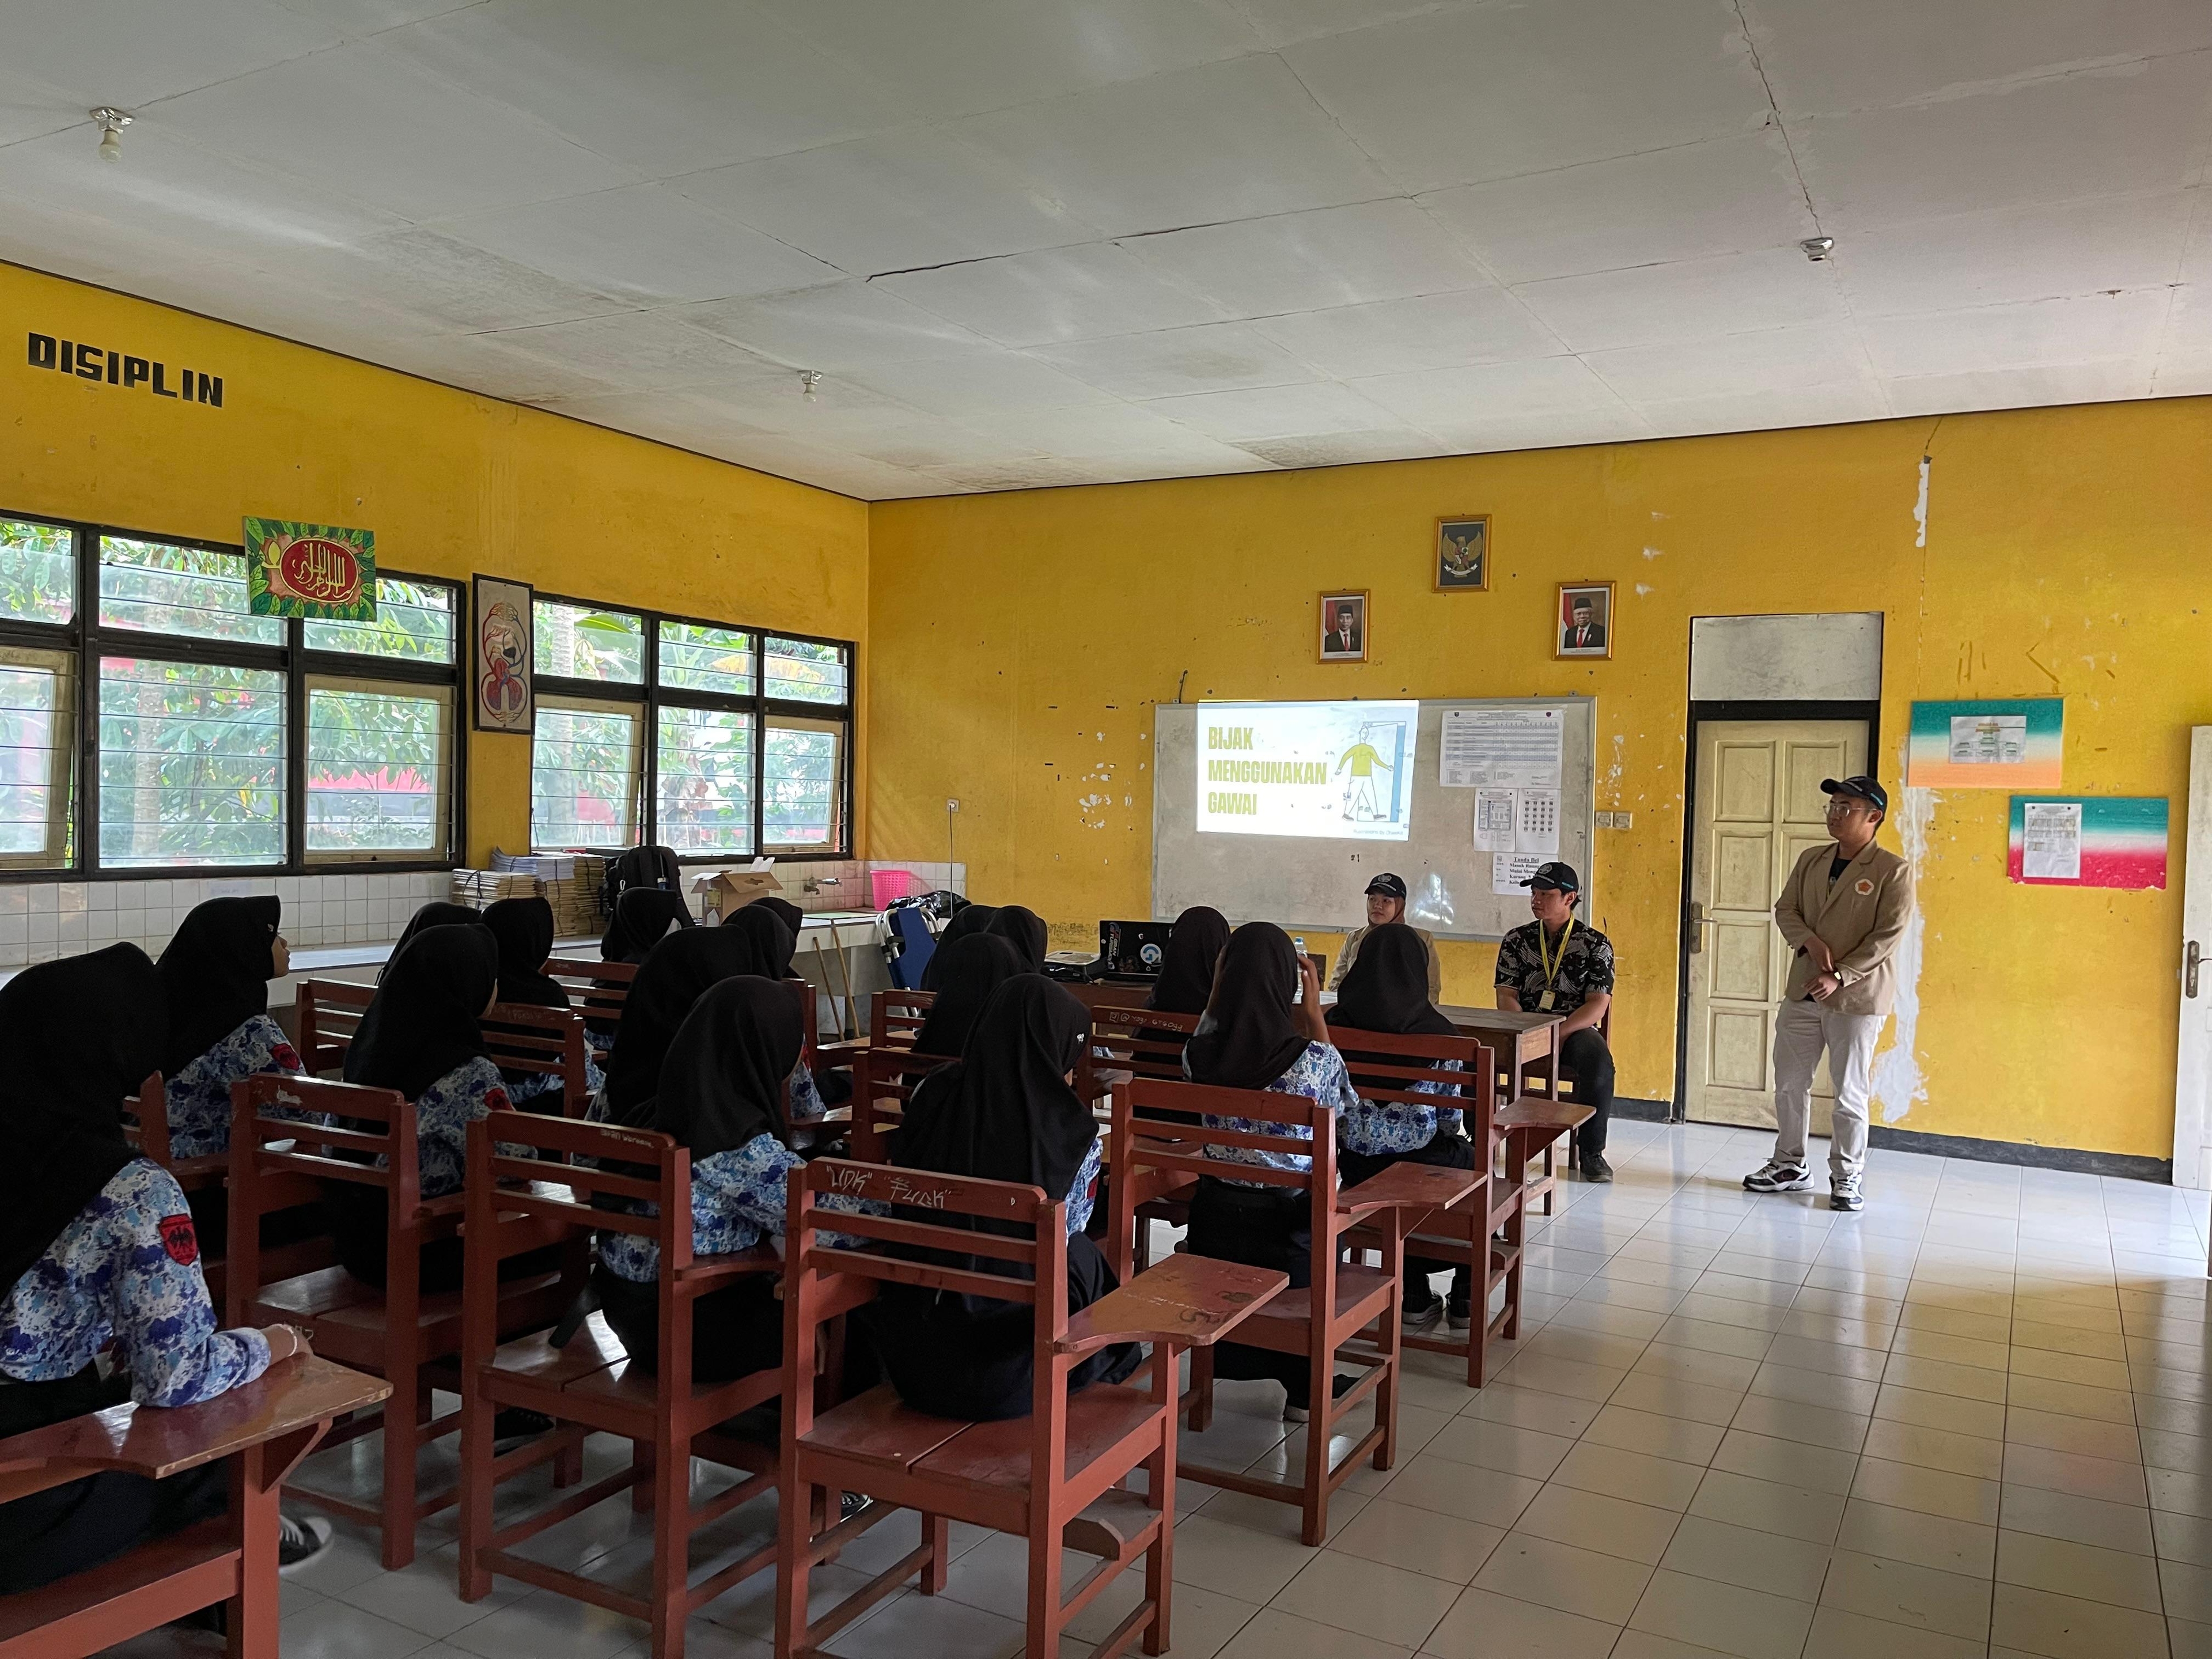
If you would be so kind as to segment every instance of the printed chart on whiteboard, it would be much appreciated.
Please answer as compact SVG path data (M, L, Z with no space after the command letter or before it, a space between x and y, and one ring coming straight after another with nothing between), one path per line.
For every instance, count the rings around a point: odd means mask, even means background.
M1558 791L1560 787L1564 741L1564 711L1559 708L1449 708L1443 713L1439 741L1439 784L1443 787L1518 788Z

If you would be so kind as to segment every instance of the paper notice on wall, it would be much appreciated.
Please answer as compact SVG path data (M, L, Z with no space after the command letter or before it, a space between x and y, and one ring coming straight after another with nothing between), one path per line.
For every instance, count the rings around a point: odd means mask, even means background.
M2081 801L2024 802L2023 879L2075 881L2081 878L2083 810Z
M1492 890L1495 895L1521 896L1527 891L1521 884L1533 877L1544 860L1534 854L1503 854L1492 856Z
M1561 783L1565 712L1559 708L1488 708L1444 710L1442 717L1439 749L1439 784L1445 787L1534 788L1557 790Z
M1483 788L1476 791L1474 819L1474 846L1476 852L1508 853L1514 851L1516 816L1516 792L1510 789Z
M1516 792L1518 805L1514 852L1547 860L1557 857L1559 850L1559 793L1557 790L1525 789Z
M2017 766L2022 763L2027 749L2027 716L2023 714L1985 714L1970 716L1954 716L1950 721L1949 759L1953 763Z

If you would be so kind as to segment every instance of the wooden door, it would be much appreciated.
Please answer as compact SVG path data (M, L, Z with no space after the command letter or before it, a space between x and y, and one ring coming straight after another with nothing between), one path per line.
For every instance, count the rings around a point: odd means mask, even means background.
M2197 726L2191 731L2190 791L2184 871L2183 949L2172 1181L2177 1187L2200 1190L2212 1186L2212 726Z
M1773 1127L1771 1060L1773 1022L1786 983L1789 957L1771 913L1782 884L1804 850L1828 841L1820 781L1864 770L1867 726L1859 720L1705 721L1698 726L1691 899L1693 907L1688 994L1685 1115L1692 1120ZM1832 1090L1825 1063L1814 1085L1813 1133L1826 1134Z

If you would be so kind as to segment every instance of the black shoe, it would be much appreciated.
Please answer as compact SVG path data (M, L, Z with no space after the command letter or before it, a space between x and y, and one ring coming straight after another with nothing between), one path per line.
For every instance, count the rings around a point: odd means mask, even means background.
M554 1419L548 1416L526 1408L508 1407L497 1411L492 1422L495 1455L502 1455L551 1430L556 1426Z
M840 1497L840 1522L848 1520L869 1508L873 1501L868 1495L845 1491Z
M291 1577L322 1555L330 1547L334 1530L331 1521L317 1516L300 1520L279 1514L278 1562L280 1576Z
M1408 1334L1419 1334L1434 1324L1445 1310L1443 1300L1430 1291L1421 1300L1404 1299L1401 1307L1401 1328Z
M1310 1420L1310 1404L1306 1401L1287 1400L1283 1413L1283 1421L1302 1425ZM1359 1380L1356 1377L1340 1374L1333 1377L1332 1397L1339 1400Z
M1470 1293L1456 1292L1447 1302L1445 1321L1447 1328L1454 1333L1464 1334L1472 1328L1472 1304Z
M1594 1184L1609 1184L1613 1179L1613 1172L1602 1153L1593 1152L1583 1155L1579 1163L1580 1174L1584 1182Z

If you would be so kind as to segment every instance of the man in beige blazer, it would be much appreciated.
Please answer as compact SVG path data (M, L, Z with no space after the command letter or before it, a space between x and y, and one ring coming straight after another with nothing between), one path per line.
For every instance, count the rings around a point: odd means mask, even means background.
M1913 907L1912 878L1906 861L1875 842L1888 804L1885 787L1869 776L1823 781L1832 842L1811 848L1799 859L1774 906L1775 923L1794 953L1774 1035L1776 1140L1772 1158L1743 1181L1747 1190L1762 1193L1801 1191L1811 1188L1806 1151L1812 1082L1825 1048L1835 1085L1830 1160L1832 1209L1855 1212L1863 1207L1862 1176L1868 1140L1871 1060L1894 995L1894 952L1906 931Z

